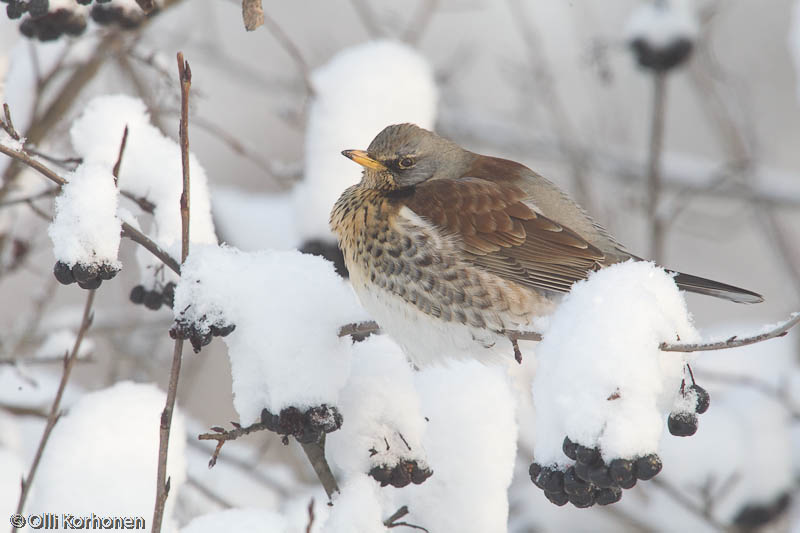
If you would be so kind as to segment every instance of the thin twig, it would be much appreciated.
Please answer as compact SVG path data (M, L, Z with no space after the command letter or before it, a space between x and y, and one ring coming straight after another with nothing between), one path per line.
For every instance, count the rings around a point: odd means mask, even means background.
M12 119L10 114L10 110L8 104L4 102L3 108L5 119L6 120L0 119L0 127L7 132L8 135L13 139L17 141L21 141L21 137L14 127Z
M314 511L314 500L312 497L307 508L309 518L306 529L306 533L311 533L315 518Z
M167 477L167 463L169 439L172 419L176 398L182 358L183 339L179 338L175 340L172 363L165 407L161 414L156 495L151 533L160 533L163 519L164 510L170 487L170 481ZM182 53L178 51L177 56L179 78L181 86L182 112L180 124L180 138L183 172L183 188L180 201L180 206L182 226L182 264L186 261L189 250L189 164L188 117L188 103L191 84L191 70Z
M270 33L293 60L300 74L308 97L313 96L315 92L311 78L310 69L299 48L291 38L274 19L271 18L268 13L264 12L263 15L265 26Z
M79 165L83 163L83 158L79 157L63 157L61 158L50 155L41 151L26 143L23 148L26 153L37 157L71 171L75 169Z
M408 24L403 39L406 43L413 45L417 45L427 29L439 5L439 0L421 0L418 5L417 9Z
M734 336L722 341L703 343L661 343L659 347L662 351L675 352L685 352L706 351L726 349L744 346L768 340L773 338L785 336L791 328L800 323L800 313L793 313L789 319L767 332L749 337L742 337ZM338 329L338 337L350 335L363 336L367 334L380 334L380 329L377 323L370 321L346 324ZM540 333L511 330L506 330L500 333L512 340L542 341L542 337Z
M51 356L49 357L14 358L0 358L0 366L12 366L21 365L32 366L64 364L64 356L55 357ZM79 357L76 363L95 363L96 361L93 357L89 356L84 357Z
M30 196L18 198L16 198L2 202L0 202L0 208L16 205L22 203L26 203L38 200L44 198L54 196L58 192L59 188L51 188Z
M113 167L112 173L114 177L115 187L118 183L119 173L122 161L122 158L126 147L129 130L127 124L126 124L124 128L122 139L121 141L117 159Z
M248 426L235 425L234 429L227 431L220 427L212 427L212 432L201 434L196 437L200 440L213 440L217 442L216 448L213 452L207 467L211 468L215 466L222 448L225 442L234 440L254 432L268 430L267 425L263 422L257 422Z
M47 422L29 471L26 477L22 479L20 495L15 513L19 514L23 512L25 503L39 464L52 431L61 415L60 408L62 398L73 367L75 363L82 342L93 320L92 306L96 290L89 290L87 296L80 327L71 351L63 360L64 367L60 383L48 416ZM12 533L17 531L17 527L12 526Z
M381 30L379 29L374 16L368 5L362 0L351 0L351 4L356 12L368 34L371 39L376 39L383 36Z
M689 343L685 344L677 343L661 343L660 348L662 351L683 352L707 351L734 348L753 344L774 338L785 336L791 328L800 323L800 313L793 313L789 319L770 330L764 333L752 336L741 338L735 335L725 340L721 341L705 343Z
M424 527L404 522L398 522L399 519L405 516L409 513L408 507L404 505L383 522L384 526L389 529L397 527L406 527L427 532L430 531Z
M180 272L180 265L168 254L160 248L160 246L138 230L126 222L122 222L121 229L122 236L126 237L143 246L157 257L172 270L179 274ZM26 152L12 149L0 143L0 152L21 162L36 170L55 183L62 186L67 183L65 179L40 162L30 157ZM121 193L129 197L133 197L127 193ZM29 202L28 202L32 209L35 207Z
M661 158L663 150L663 142L666 102L666 73L658 72L654 74L654 85L652 106L650 139L647 170L647 211L650 249L649 258L657 263L662 263L665 233L662 221L659 212L659 208L661 189L661 178L660 174Z
M728 528L708 514L699 506L676 487L662 479L657 477L651 480L652 486L658 487L674 501L718 531L726 531Z
M230 509L235 506L221 496L213 491L191 475L187 475L187 483L206 497L225 509Z

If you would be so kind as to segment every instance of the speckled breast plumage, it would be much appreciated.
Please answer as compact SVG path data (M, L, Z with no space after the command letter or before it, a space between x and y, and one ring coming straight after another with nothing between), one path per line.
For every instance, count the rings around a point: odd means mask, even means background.
M480 270L462 259L456 242L403 206L402 197L356 184L345 191L335 205L331 215L331 228L337 233L354 288L367 309L389 333L403 329L403 335L413 334L413 329L396 327L398 321L424 322L424 317L414 316L413 309L425 315L432 321L466 326L471 332L472 339L486 343L494 342L486 332L499 332L528 323L534 302L542 297L493 275ZM404 302L407 306L399 305L397 300Z

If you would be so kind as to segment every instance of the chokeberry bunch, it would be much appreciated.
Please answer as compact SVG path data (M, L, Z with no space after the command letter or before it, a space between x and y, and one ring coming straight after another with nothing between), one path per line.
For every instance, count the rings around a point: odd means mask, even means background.
M105 263L94 264L77 263L70 265L61 261L57 261L54 266L54 276L61 284L68 285L76 282L82 289L96 289L101 285L102 281L112 279L117 273L119 269L111 264Z

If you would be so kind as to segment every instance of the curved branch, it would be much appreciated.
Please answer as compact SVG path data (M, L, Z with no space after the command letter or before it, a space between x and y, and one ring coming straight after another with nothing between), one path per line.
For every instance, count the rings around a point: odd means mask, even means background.
M723 341L700 343L663 343L659 345L660 350L670 352L687 352L721 350L749 345L775 338L785 336L791 328L800 323L800 311L791 315L789 319L779 324L770 330L760 334L746 337L733 336ZM339 328L338 333L339 337L350 335L357 339L362 339L370 334L381 334L380 326L372 320L363 322L346 324ZM542 337L540 333L511 330L506 330L501 333L513 341L520 340L541 341Z
M661 343L660 347L661 351L682 352L707 351L734 348L753 344L774 338L785 336L791 328L800 323L800 312L792 314L788 320L778 325L767 332L756 335L741 338L737 336L733 336L725 340L716 342L702 343L675 344L671 343Z

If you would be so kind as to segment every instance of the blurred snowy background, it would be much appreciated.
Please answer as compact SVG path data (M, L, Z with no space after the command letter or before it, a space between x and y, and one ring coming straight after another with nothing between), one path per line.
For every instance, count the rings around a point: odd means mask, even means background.
M641 1L469 0L279 2L264 0L266 24L253 33L243 31L240 4L226 0L175 1L133 29L90 21L84 34L43 43L21 36L18 21L0 17L0 100L9 104L15 125L37 151L59 160L79 155L69 127L95 96L124 93L144 101L154 126L176 139L180 103L174 56L180 49L193 67L190 146L208 181L218 239L246 251L299 248L329 252L333 239L326 229L329 205L360 173L338 151L365 146L387 123L414 120L471 150L521 161L567 190L633 252L680 270L745 287L765 295L763 304L746 307L691 294L686 299L703 336L739 333L783 318L800 306L800 5L791 1L703 0L672 3L691 11L698 26L693 54L685 65L667 74L660 192L648 196L647 175L655 75L638 67L627 41L630 20ZM530 406L517 406L518 447L507 507L509 531L718 531L740 517L743 530L767 520L773 531L799 530L800 335L747 348L699 356L694 366L699 382L711 392L712 406L693 438L663 437L664 472L654 481L626 492L621 504L586 510L553 507L527 478L533 442ZM45 220L35 212L52 213L51 183L0 156L0 303L0 517L16 508L20 477L33 457L60 374L60 365L29 361L62 355L80 321L85 291L57 285L52 276L53 255ZM194 437L209 427L238 419L231 396L231 368L224 344L215 342L198 354L185 353L178 398L187 437L173 476L172 521L182 527L200 514L232 508L251 508L231 520L304 532L309 499L317 501L316 529L322 528L325 498L297 445L282 446L278 437L260 433L226 446L215 469L206 468L211 448ZM88 393L127 380L166 387L171 351L169 308L151 311L128 301L132 287L147 282L136 267L124 269L97 292L90 358L77 364L64 403L90 425L58 426L49 445L67 457L75 434L126 435L114 417L124 417L150 433L141 441L131 438L116 459L99 454L78 459L91 471L92 459L124 462L145 441L155 446L157 417L163 401L154 390L123 384L95 393L118 410L91 412ZM497 375L469 367L454 374L427 374L419 379L420 395L441 413L453 413L441 398L495 391L496 405L478 404L462 422L479 435L490 420L496 432L513 435L515 422L492 411L514 403ZM505 520L505 500L492 500L509 482L479 472L430 489L444 499L459 488L453 522L420 523L429 510L407 519L437 532L458 530L495 531ZM52 489L73 482L82 470L58 470L67 459L46 456L37 484L50 485L28 501L46 511L80 511ZM129 507L105 505L106 513L151 515L154 478L132 483ZM490 442L458 455L511 465L512 451ZM340 508L357 510L375 484L355 477ZM454 429L425 444L429 460L448 457L447 437L460 440ZM218 514L186 531L219 531L228 518ZM124 411L133 401L152 411L149 425ZM135 265L136 247L124 240L119 254L123 265ZM519 372L520 388L527 390L533 364ZM486 524L465 511L486 507ZM121 130L108 133L116 148ZM123 1L119 12L138 9Z

